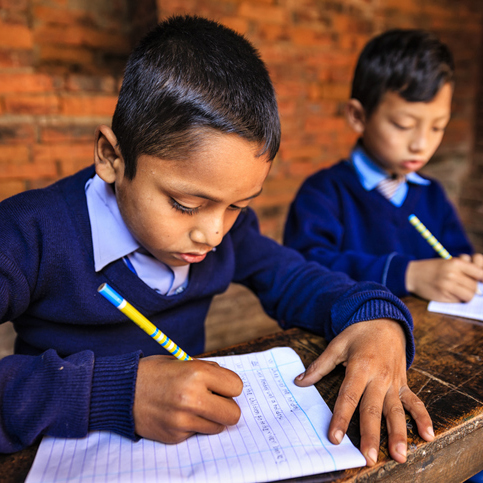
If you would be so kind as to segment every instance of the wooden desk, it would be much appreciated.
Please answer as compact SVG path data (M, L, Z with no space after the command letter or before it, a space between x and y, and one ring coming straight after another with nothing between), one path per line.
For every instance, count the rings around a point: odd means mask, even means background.
M409 441L408 462L399 465L388 457L386 429L382 427L381 446L378 464L372 468L362 468L330 473L285 481L298 482L375 482L407 483L428 482L441 483L462 482L483 468L483 323L470 320L426 312L427 302L409 297L406 302L414 318L417 357L408 374L409 385L425 403L433 420L436 438L432 443L426 443L417 434L415 422L407 415ZM256 351L284 345L294 348L301 357L306 366L317 357L327 344L321 337L296 329L286 331L211 353L218 355ZM11 455L0 455L0 482L13 483L23 482L34 459L38 445ZM316 385L330 407L333 408L344 372L343 368L339 368ZM354 444L359 445L358 416L351 423L348 433Z

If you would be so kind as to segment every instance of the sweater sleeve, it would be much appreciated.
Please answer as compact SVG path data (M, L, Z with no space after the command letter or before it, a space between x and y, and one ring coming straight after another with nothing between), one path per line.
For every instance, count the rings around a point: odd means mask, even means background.
M137 370L140 353L124 354L96 359L92 351L84 350L63 357L51 348L39 355L13 355L0 359L0 453L9 453L17 451L31 444L42 435L65 437L84 437L88 430L99 429L110 430L131 438L135 439L132 410ZM36 278L41 249L34 232L25 230L26 234L21 236L21 230L16 230L13 222L2 229L0 240L0 322L13 321L30 307L33 293L39 284ZM7 228L17 236L7 239Z
M398 321L404 328L407 340L406 346L408 367L412 363L415 351L412 331L413 325L411 316L405 305L385 287L373 282L355 282L342 272L334 272L314 262L308 262L297 252L259 234L258 224L254 213L249 210L237 223L232 231L236 260L235 281L244 284L257 294L266 312L284 328L296 326L308 329L320 334L330 340L354 323L383 318L390 318Z
M284 235L284 244L298 251L309 261L315 261L328 268L346 273L355 281L371 280L386 286L397 296L408 295L405 286L405 274L408 263L415 258L409 255L394 253L372 254L359 250L343 249L342 244L345 231L336 188L329 183L319 186L320 180L315 177L311 177L303 184L296 196L290 208L286 223Z
M2 407L0 425L0 453L9 453L18 451L30 445L43 435L62 437L84 437L88 430L109 430L136 440L132 410L139 353L96 359L91 351L83 351L62 359L52 348L39 356L14 355L3 358L0 362L0 403Z

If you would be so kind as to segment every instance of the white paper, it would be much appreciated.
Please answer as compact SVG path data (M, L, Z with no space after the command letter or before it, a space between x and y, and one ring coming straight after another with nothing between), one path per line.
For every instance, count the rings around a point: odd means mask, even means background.
M428 305L428 311L446 314L479 320L483 320L483 295L475 294L471 301L467 303L447 303L431 301ZM482 294L483 292L483 283L478 283L478 288Z
M299 389L292 380L305 369L299 357L291 348L284 347L257 353L209 358L238 373L244 384L243 393L235 399L241 409L241 418L237 425L228 428L218 435L196 435L177 445L168 445L145 439L134 442L110 432L94 432L81 439L65 439L45 437L42 441L26 483L69 482L174 482L219 483L232 482L266 482L351 468L365 465L365 459L346 436L340 445L332 445L327 438L331 412L314 386Z

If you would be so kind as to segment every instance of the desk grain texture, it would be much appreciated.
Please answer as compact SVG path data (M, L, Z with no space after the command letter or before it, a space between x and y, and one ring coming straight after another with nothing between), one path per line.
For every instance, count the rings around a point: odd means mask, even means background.
M381 434L381 447L377 466L370 468L360 468L290 480L286 482L347 482L356 483L377 482L404 483L453 483L462 482L483 468L483 323L466 319L427 312L427 302L411 297L404 300L411 312L415 321L416 358L408 373L409 386L415 391L425 404L433 420L436 439L430 443L425 442L418 436L415 422L407 414L408 438L408 461L404 464L398 464L388 457L386 428L384 422ZM245 343L209 353L209 355L219 355L257 351L283 345L292 347L300 356L305 366L311 363L326 346L324 338L298 329L291 329ZM0 481L7 483L23 482L33 461L38 445L11 455L0 455ZM344 373L344 367L339 367L321 381L316 386L332 410ZM348 433L354 444L359 445L359 418L356 414L350 425Z

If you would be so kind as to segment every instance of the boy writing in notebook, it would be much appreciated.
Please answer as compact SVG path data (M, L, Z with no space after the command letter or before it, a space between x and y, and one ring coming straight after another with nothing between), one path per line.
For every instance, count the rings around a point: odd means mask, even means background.
M96 291L102 283L108 283L191 356L204 350L204 320L213 296L224 291L231 282L243 283L257 294L265 310L285 328L297 325L322 334L331 342L322 355L296 381L301 386L313 384L339 364L346 364L346 373L329 430L330 440L339 444L359 400L361 416L361 450L370 466L377 460L382 415L388 420L390 453L400 463L406 460L406 429L404 407L415 417L421 436L430 441L434 437L428 412L406 384L406 368L415 356L411 317L403 303L381 285L370 282L356 283L346 276L305 261L296 251L281 246L259 233L256 217L247 204L260 194L280 142L280 127L274 91L267 70L247 39L212 21L196 17L174 17L163 22L144 39L130 57L111 126L99 126L95 135L95 165L47 188L23 193L0 203L0 320L13 320L17 335L15 354L0 361L0 388L1 400L0 451L10 453L30 444L43 434L65 437L82 437L90 430L111 430L132 439L143 437L169 443L179 442L196 433L214 434L239 421L240 411L233 398L243 390L239 376L215 364L197 360L182 362L172 357Z
M291 207L285 227L284 243L302 253L306 259L316 261L329 268L345 272L355 280L372 280L383 284L399 297L412 293L427 299L448 302L470 301L477 289L477 282L483 280L483 255L474 253L453 206L448 201L438 181L416 174L430 159L439 145L450 118L453 89L453 60L449 49L430 33L418 30L392 30L377 36L368 43L360 55L353 79L352 94L346 109L348 123L361 136L348 158L309 177L301 187ZM444 261L410 224L407 217L415 214L454 258Z

